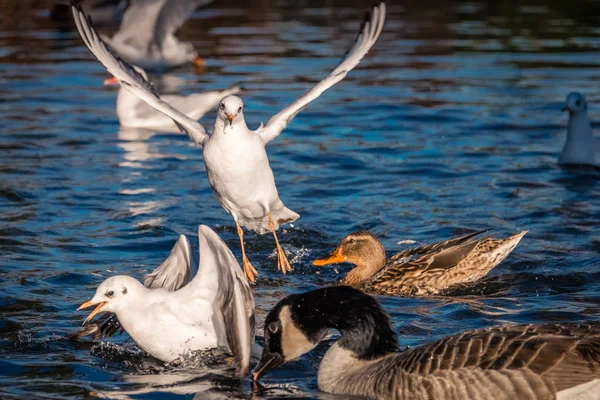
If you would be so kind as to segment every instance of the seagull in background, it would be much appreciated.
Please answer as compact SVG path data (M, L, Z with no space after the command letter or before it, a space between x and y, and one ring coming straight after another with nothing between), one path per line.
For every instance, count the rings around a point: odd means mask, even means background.
M123 127L159 130L166 132L181 132L172 119L149 105L137 96L120 85L117 98L116 110L120 125ZM161 99L170 104L193 120L198 120L211 110L220 104L220 100L227 96L239 93L242 90L236 86L220 91L213 91L200 93L196 93L184 96L178 95L161 95ZM104 80L104 84L110 86L115 85L119 85L119 81L115 77ZM143 76L145 80L148 80L147 74L140 67L134 66L134 69Z
M121 21L125 9L130 0L79 0L87 15L89 15L97 26L104 25L115 24ZM54 0L50 7L50 17L54 20L60 22L67 21L71 21L71 12L70 7L72 0Z
M384 25L386 9L385 3L378 3L366 14L355 41L336 68L324 79L289 106L273 116L256 130L251 130L247 127L244 116L244 104L238 96L228 96L221 101L212 134L208 135L205 128L163 100L152 90L152 86L130 66L115 57L101 40L80 8L74 5L72 11L79 32L86 46L105 67L112 74L120 81L122 85L154 108L173 119L195 144L202 147L209 182L214 190L221 205L234 219L240 240L244 271L249 280L254 281L257 273L246 256L243 238L242 226L261 234L272 232L276 245L279 271L285 273L292 270L288 260L279 243L276 232L281 224L292 222L300 216L286 207L279 197L272 170L269 164L265 146L279 135L296 114L326 90L342 80L365 56L379 38Z
M600 162L598 158L599 147L594 138L589 117L587 112L588 104L585 96L577 92L572 92L567 97L563 111L569 111L569 118L566 142L559 159L559 164L566 165L587 165L596 167L600 167Z
M194 10L211 3L215 0L130 0L124 14L119 30L110 38L103 36L102 39L125 61L149 71L162 71L190 63L197 67L204 67L205 62L198 54L191 43L180 41L174 34L179 29Z

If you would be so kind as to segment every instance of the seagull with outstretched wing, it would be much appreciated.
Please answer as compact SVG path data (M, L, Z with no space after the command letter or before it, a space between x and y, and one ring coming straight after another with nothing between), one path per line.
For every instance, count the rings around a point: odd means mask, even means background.
M378 39L383 28L386 10L385 3L378 3L366 14L355 41L336 68L321 82L286 108L269 119L267 124L251 131L247 126L244 117L242 100L236 96L227 96L221 101L212 134L208 135L204 127L161 99L152 89L151 85L129 65L115 57L99 37L80 8L73 6L73 13L77 27L85 44L96 57L120 82L125 88L142 99L152 107L173 119L180 129L186 132L194 143L203 147L203 154L209 181L224 209L233 216L241 243L243 266L247 277L253 282L257 273L245 254L242 226L262 234L269 232L273 233L278 255L278 268L284 273L291 271L291 266L279 243L276 232L281 224L292 222L300 216L285 206L279 197L267 155L265 145L278 136L296 114L327 89L339 82L362 60Z
M130 0L125 12L119 30L110 38L102 37L124 61L150 71L162 71L190 63L198 67L203 67L205 62L199 55L191 43L181 41L174 35L194 10L212 3L215 0Z
M140 347L153 356L166 362L170 362L191 352L215 347L224 348L233 354L240 377L247 373L251 354L260 353L259 346L255 344L255 301L248 281L235 258L227 246L212 229L200 224L198 231L200 253L198 271L192 279L190 246L185 236L181 235L169 256L161 266L145 277L144 284L129 276L122 275L110 277L99 285L93 298L81 305L79 309L97 306L86 319L86 323L99 313L110 313L105 317L74 336L90 334L95 337L108 336L120 329L125 330Z

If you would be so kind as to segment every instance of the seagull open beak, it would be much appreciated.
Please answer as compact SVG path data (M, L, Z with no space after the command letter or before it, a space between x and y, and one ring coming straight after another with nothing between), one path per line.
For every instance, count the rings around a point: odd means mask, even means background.
M255 382L259 380L268 370L275 368L283 364L283 360L280 354L270 353L267 349L263 349L263 353L260 361L252 373L252 380Z
M101 312L102 308L108 303L106 302L99 302L98 305L90 315L85 319L83 324L85 324L86 323L96 315ZM78 311L95 305L95 304L94 302L93 304L91 300L89 301L84 303L76 310Z
M345 258L344 257L341 253L340 248L338 247L330 253L323 257L319 259L313 261L313 265L316 266L324 266L324 265L340 263L345 262Z
M226 116L230 123L230 126L232 126L233 119L236 117L232 114L225 113Z
M108 77L105 81L104 79L104 85L106 86L110 86L119 85L119 81L117 78L113 77L109 78Z

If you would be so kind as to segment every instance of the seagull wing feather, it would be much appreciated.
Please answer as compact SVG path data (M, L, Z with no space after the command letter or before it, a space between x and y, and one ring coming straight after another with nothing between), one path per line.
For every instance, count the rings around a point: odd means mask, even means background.
M386 9L385 2L374 5L370 12L367 12L363 21L356 39L354 43L338 65L328 76L309 91L295 101L289 106L273 116L269 119L264 127L259 128L258 133L263 139L265 144L271 141L281 133L294 116L312 101L319 97L323 92L339 82L357 65L373 46L379 37L383 28L385 19Z
M153 33L155 28L161 11L169 0L130 0L125 10L119 29L112 38L116 41L126 43L131 46L149 53L154 38Z
M168 36L174 34L184 23L192 12L198 8L205 6L213 2L215 0L169 0L162 6L153 30L154 41L160 48Z
M153 108L171 118L180 129L187 134L195 144L202 146L208 138L208 136L203 126L185 115L167 103L161 100L157 93L153 90L152 85L148 82L126 62L118 58L102 41L94 29L90 20L85 15L80 6L73 4L72 11L76 25L82 39L89 50L104 66L114 77L118 79L123 87L144 101Z
M243 376L248 372L252 345L254 341L255 331L255 303L251 288L239 264L228 247L215 232L205 225L200 225L198 230L200 253L200 260L198 273L182 293L186 296L190 293L201 293L204 298L209 287L212 292L214 308L221 314L224 329L228 345L235 359L239 376Z
M163 288L169 291L174 291L178 290L190 282L191 260L191 254L189 241L185 235L180 235L179 238L165 261L150 274L145 275L144 285L148 288L152 289Z

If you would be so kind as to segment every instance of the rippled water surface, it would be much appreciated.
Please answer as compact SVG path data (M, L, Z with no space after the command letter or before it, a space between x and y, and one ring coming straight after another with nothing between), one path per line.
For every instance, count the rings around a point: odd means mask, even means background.
M310 261L332 248L345 234L360 228L379 234L390 254L404 247L395 243L409 239L423 244L482 228L503 235L530 230L516 250L484 280L441 299L379 298L390 313L403 346L415 345L466 329L515 322L600 320L600 174L593 170L562 170L555 163L564 139L567 116L560 112L566 94L576 89L587 95L592 119L600 122L600 5L581 0L546 5L526 0L520 6L450 1L441 3L426 0L391 5L383 35L371 53L347 78L301 112L268 150L281 198L302 217L279 234L295 272L286 278L277 272L271 236L245 235L250 258L261 273L256 293L260 331L265 314L282 296L335 282L349 266L315 270ZM73 313L103 279L114 274L141 276L160 264L181 232L195 237L199 222L213 227L239 257L239 244L231 217L220 207L206 179L201 151L180 134L120 130L115 113L116 90L102 87L107 72L91 56L70 27L51 21L45 2L0 0L0 210L0 398L75 398L96 393L117 398L193 398L251 397L250 380L237 381L208 356L207 367L166 366L143 353L124 335L103 343L67 340L66 335L78 329L86 313ZM201 76L183 67L160 82L166 90L186 93L243 84L247 124L255 128L326 75L352 42L362 14L370 1L343 2L279 1L247 2L221 1L195 13L180 32L208 59L208 68ZM317 393L316 368L326 345L319 350L266 376L263 387L253 397L326 397ZM212 127L214 112L202 120Z

